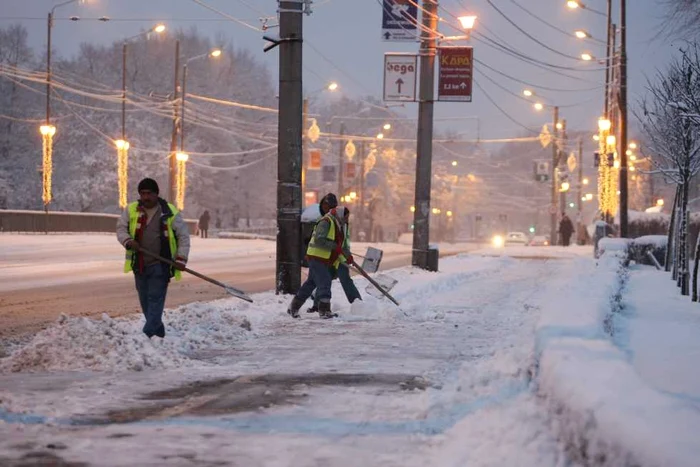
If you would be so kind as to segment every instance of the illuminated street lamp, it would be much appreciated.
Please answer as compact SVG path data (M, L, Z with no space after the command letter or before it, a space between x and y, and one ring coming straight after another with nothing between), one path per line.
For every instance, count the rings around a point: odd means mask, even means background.
M567 6L571 9L583 8L583 4L578 1L574 0L568 0L567 2Z
M328 90L330 91L334 91L338 89L339 85L337 82L331 82L327 87Z
M181 108L180 131L180 151L184 153L184 137L185 133L184 129L185 119L186 85L187 80L188 64L191 62L199 59L208 58L219 58L222 54L222 50L219 48L215 48L203 54L192 57L186 60L183 68L182 89Z
M633 150L638 148L637 144L635 142L631 142L628 147Z
M587 31L583 30L576 30L574 33L577 38L582 39L590 38L591 37L589 33Z
M380 140L383 139L384 139L384 134L382 133L378 133L376 137L376 138Z
M589 184L589 180L588 178L584 178L582 181L583 185L587 185Z
M529 97L533 96L534 93L530 90L529 89L525 89L524 91L523 89L523 95L527 97Z
M458 165L458 162L455 160L454 159L451 163L452 166L455 167Z
M589 53L587 52L585 52L580 55L581 59L585 61L589 61L593 60L594 57Z
M663 206L664 204L664 200L662 199L657 199L656 204L658 206Z
M383 129L389 131L387 130L391 130L392 126L390 123L387 123L383 125Z
M539 111L543 110L544 106L542 103L538 102L534 104L534 108L538 111Z

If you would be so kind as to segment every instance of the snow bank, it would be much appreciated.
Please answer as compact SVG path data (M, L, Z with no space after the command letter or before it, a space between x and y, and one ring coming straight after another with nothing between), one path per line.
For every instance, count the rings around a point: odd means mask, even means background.
M632 241L636 244L641 245L648 245L653 246L659 248L665 248L667 244L668 238L666 235L648 235L636 238Z
M264 309L275 297L270 292L256 297L257 306L253 309L249 304L232 299L209 303L195 303L173 310L166 310L164 318L167 334L165 339L154 338L150 340L142 333L143 319L140 315L114 319L105 314L99 320L62 315L56 323L39 333L26 345L18 349L7 358L0 360L0 372L25 372L55 370L140 371L150 368L174 368L191 366L198 350L224 348L260 333L257 328L264 321L273 318Z
M553 287L566 290L566 294L554 295L543 306L541 321L538 326L539 388L557 412L562 412L561 430L573 456L588 464L618 466L630 465L649 466L695 466L700 456L700 444L697 437L700 427L700 413L663 392L656 390L640 377L630 363L628 353L617 347L610 337L615 331L615 318L619 313L627 272L621 265L623 260L617 251L602 257L598 263L579 261Z

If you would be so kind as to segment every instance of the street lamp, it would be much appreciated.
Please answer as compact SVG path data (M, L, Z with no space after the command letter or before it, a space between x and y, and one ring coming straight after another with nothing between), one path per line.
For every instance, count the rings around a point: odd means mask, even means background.
M577 38L582 39L590 38L591 37L589 33L587 31L583 30L576 30L574 33Z
M188 64L193 61L206 58L219 58L222 54L222 50L219 48L215 48L206 53L194 56L186 60L183 69L182 87L181 110L180 133L180 151L184 153L184 135L185 111L186 89L186 85L188 69Z
M391 130L392 126L390 123L387 123L383 125L383 129L389 131L387 130Z
M376 137L376 138L380 140L384 139L384 134L382 133L378 133Z
M582 181L583 185L587 185L589 184L589 180L588 178L584 178Z
M467 15L463 16L457 17L463 29L467 30L468 31L474 28L476 19L477 19L477 16L473 15Z
M525 89L524 91L523 89L523 95L527 97L529 97L533 96L534 93L530 90L529 89Z
M337 90L339 86L337 82L331 82L327 87L327 88L329 91L333 91Z
M538 102L533 105L536 110L539 111L543 110L544 106L542 103Z
M458 165L458 161L454 160L451 163L452 166L455 167Z
M580 55L581 59L585 61L590 61L594 59L593 55L587 52L585 52Z
M583 8L583 4L575 0L568 0L567 3L567 5L570 9Z

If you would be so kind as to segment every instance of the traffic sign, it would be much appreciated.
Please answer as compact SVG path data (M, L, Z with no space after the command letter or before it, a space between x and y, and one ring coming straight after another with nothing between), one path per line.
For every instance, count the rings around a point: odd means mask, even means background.
M473 53L473 47L441 47L439 50L439 70L438 93L438 101L453 101L472 102Z
M411 0L382 0L383 11L382 20L382 39L386 41L409 41L414 42L418 40L419 36L417 32L418 2Z
M416 101L417 66L417 55L407 54L385 54L384 61L384 101Z

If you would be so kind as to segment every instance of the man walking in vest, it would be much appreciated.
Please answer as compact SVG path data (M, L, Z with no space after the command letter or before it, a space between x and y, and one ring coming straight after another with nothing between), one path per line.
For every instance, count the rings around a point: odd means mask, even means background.
M159 188L155 180L146 177L138 184L139 201L130 203L117 223L117 239L127 249L124 272L133 271L141 308L146 320L143 331L150 339L152 336L165 337L165 329L162 318L168 285L171 277L179 280L187 261L190 247L190 240L188 228L176 207L159 197ZM173 268L145 254L140 254L138 250L145 250L176 262Z
M292 301L287 311L294 318L299 318L299 310L315 289L318 302L318 311L321 318L326 319L336 316L331 312L331 286L333 278L340 263L345 262L352 265L353 259L349 251L343 251L344 239L342 225L344 217L344 207L339 207L328 211L316 225L306 253L309 265L309 274L307 279L301 287Z

